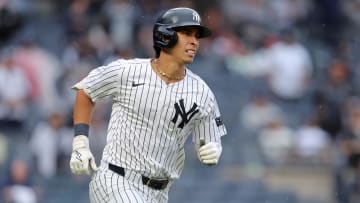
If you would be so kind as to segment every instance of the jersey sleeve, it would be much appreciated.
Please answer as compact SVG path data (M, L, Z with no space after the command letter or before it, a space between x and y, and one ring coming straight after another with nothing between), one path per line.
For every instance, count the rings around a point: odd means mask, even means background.
M104 100L108 98L114 98L120 94L120 86L123 68L122 64L121 64L120 60L109 64L110 65L102 66L92 70L86 77L72 87L74 89L83 89L87 95L91 98L93 102Z
M222 119L218 105L216 101L215 97L213 97L209 105L209 111L205 115L195 127L193 133L193 141L198 145L200 144L200 140L204 140L206 142L204 143L213 142L221 142L221 137L227 134L227 131Z

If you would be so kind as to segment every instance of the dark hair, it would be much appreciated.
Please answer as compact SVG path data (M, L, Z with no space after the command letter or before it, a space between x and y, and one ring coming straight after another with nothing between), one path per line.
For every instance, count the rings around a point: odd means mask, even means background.
M161 50L161 48L154 46L153 47L155 51L155 58L159 58Z

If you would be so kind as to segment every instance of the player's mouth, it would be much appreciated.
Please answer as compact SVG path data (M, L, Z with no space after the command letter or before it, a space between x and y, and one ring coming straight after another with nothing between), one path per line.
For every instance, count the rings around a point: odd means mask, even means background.
M196 50L194 49L186 49L185 51L187 55L191 57L195 57L196 53Z

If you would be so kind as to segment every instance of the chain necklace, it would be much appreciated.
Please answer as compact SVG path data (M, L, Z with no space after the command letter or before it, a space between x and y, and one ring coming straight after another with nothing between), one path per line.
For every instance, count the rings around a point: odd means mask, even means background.
M186 73L187 72L182 73L184 74L180 76L170 76L166 73L158 69L158 61L156 58L154 61L155 66L154 66L157 72L162 76L168 79L169 80L181 80L185 77Z

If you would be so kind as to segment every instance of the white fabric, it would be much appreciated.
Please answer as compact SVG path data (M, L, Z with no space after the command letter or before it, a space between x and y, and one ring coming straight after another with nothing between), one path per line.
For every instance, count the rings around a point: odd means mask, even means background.
M281 42L276 43L273 47L269 49L268 55L269 63L269 70L270 80L269 82L271 90L277 95L286 99L295 99L301 97L308 88L307 78L308 80L311 73L312 65L310 56L308 52L302 45L298 43L288 44Z
M38 172L44 177L50 178L56 174L57 166L57 157L59 153L67 154L71 154L71 145L73 136L72 129L65 127L61 127L60 129L56 129L49 124L49 122L39 122L35 127L30 140L30 147L32 155L36 157L37 163Z
M258 138L259 143L264 155L270 163L275 163L280 164L286 162L289 156L294 144L294 130L284 125L284 124L279 123L277 124L273 124L267 127L260 131Z
M305 158L308 157L313 157L320 156L322 151L328 147L330 142L328 134L325 131L318 127L312 126L303 126L297 131L296 136L296 146L297 152L300 156Z
M221 136L226 135L226 127L221 123L219 108L213 93L203 80L187 68L185 78L177 83L167 84L151 69L150 59L137 59L127 60L121 59L92 70L76 87L84 90L95 103L110 99L113 104L107 135L107 141L102 158L106 162L132 170L149 177L164 177L172 179L178 179L183 168L185 159L184 144L190 134L192 134L194 143L199 143L200 136L208 142L220 142Z
M96 165L95 160L90 150L89 145L89 141L86 135L79 135L74 137L73 142L73 151L71 155L70 166L72 173L77 174L85 174L90 175L92 171L96 171L97 170L97 166Z
M253 130L259 129L264 127L274 120L277 119L283 119L284 116L282 111L280 107L273 103L267 100L263 103L259 105L255 100L250 102L245 105L244 106L240 113L240 118L242 125L248 129Z
M11 196L13 199L13 203L36 203L37 201L37 199L35 191L31 188L27 186L21 185L13 185L15 186L11 186L10 190Z
M26 109L25 100L30 94L29 84L27 79L25 75L21 69L17 67L6 67L2 64L0 64L0 118L23 119L26 117Z
M25 99L29 94L29 90L28 86L29 86L27 79L24 73L17 67L13 67L9 69L5 67L0 67L0 96L3 100L8 101L16 101Z
M99 167L99 170L95 172L92 176L89 186L89 190L90 200L91 203L105 203L103 202L112 203L167 203L169 190L174 181L171 180L166 188L162 190L156 190L149 187L143 184L141 174L131 170L125 169L125 177L118 174L108 169L108 163L102 161Z

